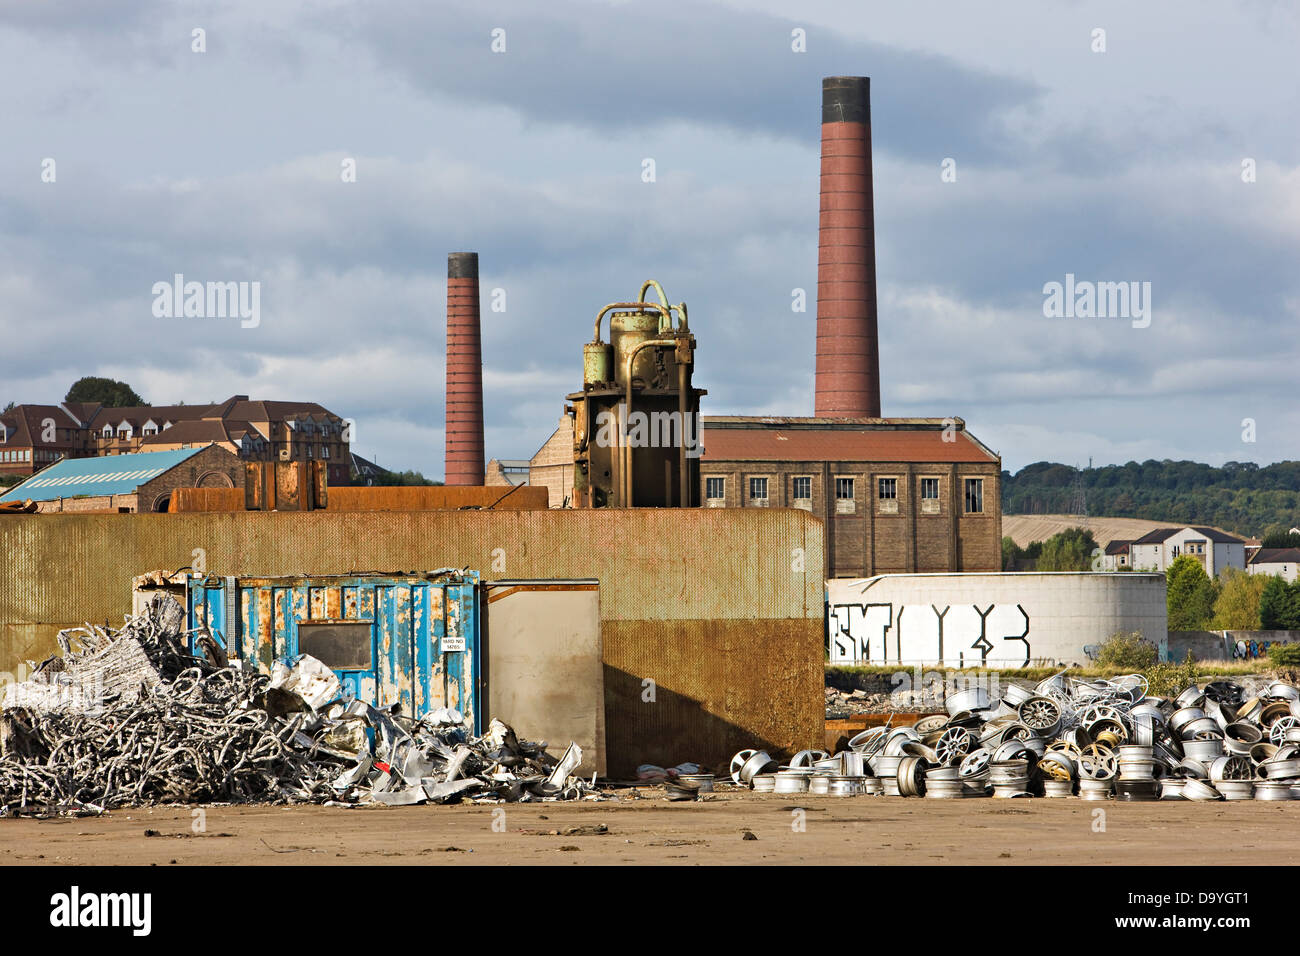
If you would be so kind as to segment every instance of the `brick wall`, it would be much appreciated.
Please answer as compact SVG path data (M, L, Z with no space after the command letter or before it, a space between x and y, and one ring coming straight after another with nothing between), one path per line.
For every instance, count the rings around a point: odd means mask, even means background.
M885 573L1001 570L1000 464L993 462L969 463L881 462L725 461L706 459L701 466L701 496L707 508L707 478L724 478L724 507L755 507L749 487L751 478L768 478L768 507L794 507L794 478L809 477L811 489L811 513L826 522L826 577L857 577ZM964 479L983 478L983 514L964 514ZM891 513L877 495L880 478L895 479L897 511ZM852 512L844 512L836 494L836 478L853 478ZM939 478L939 499L935 502L921 502L922 478Z
M143 485L137 489L138 511L146 512L166 509L166 503L161 500L178 487L244 488L243 464L238 457L218 445L211 445Z

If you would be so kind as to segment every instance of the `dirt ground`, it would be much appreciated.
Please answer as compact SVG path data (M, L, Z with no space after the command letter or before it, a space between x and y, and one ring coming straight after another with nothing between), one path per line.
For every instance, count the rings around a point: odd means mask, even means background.
M120 810L102 817L48 820L0 819L0 864L258 865L363 863L368 864L801 864L1186 864L1188 847L1219 864L1294 864L1300 861L1300 802L1199 803L1183 801L1127 804L1038 799L956 801L900 798L756 795L746 791L718 792L695 804L667 802L658 790L641 790L642 797L601 802L348 809L328 807L207 807L203 833L193 833L193 811L184 807Z

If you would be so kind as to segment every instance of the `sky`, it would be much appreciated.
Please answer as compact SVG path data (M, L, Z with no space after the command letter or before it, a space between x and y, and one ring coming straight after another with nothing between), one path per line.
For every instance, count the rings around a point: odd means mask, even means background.
M396 0L227 3L148 0L0 0L0 402L56 403L83 374L124 379L153 404L216 402L233 395L316 402L355 422L353 450L389 468L442 476L446 254L480 254L487 457L528 458L546 441L582 375L581 347L602 304L632 298L648 277L689 307L705 414L813 414L821 77L871 76L882 408L886 416L957 416L1014 471L1040 459L1082 465L1164 458L1267 463L1296 457L1300 407L1282 385L1294 379L1300 311L1300 7L1286 2L847 2L753 0L630 2ZM157 315L154 285L184 281L259 283L259 319ZM1045 315L1045 287L1067 278L1149 288L1150 319ZM793 311L796 289L806 290L808 310Z

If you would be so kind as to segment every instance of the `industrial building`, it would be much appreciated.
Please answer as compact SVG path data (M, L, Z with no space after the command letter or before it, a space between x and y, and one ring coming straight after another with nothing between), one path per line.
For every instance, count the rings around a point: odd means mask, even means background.
M695 342L683 340L685 305L671 306L656 282L646 282L637 301L612 303L599 313L593 341L584 347L584 389L569 395L557 428L530 460L528 483L547 486L552 507L683 506L801 508L826 522L825 576L829 578L917 572L998 571L1001 564L1000 457L968 432L961 418L886 418L881 416L877 318L869 81L861 77L830 77L823 82L821 184L816 335L815 417L695 416L705 391L690 386ZM622 442L612 455L594 440L596 413L628 421L643 407L666 421L699 422L696 433L680 428L676 442ZM601 318L610 317L610 344L601 340ZM673 313L681 309L682 329L673 328ZM659 302L646 301L650 286L658 292ZM633 361L634 350L658 349ZM635 494L623 473L634 474Z
M1000 458L970 434L961 419L754 418L738 417L705 417L701 484L706 507L788 507L806 509L826 523L825 577L830 578L918 572L998 571L1001 563Z
M90 458L66 459L53 464L0 495L0 503L34 501L39 512L86 512L105 513L166 512L176 488L242 488L244 483L243 464L235 455L215 444L201 447Z

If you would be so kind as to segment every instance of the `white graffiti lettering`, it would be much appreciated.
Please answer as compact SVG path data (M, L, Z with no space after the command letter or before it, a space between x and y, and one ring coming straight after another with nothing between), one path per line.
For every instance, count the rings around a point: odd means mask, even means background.
M1027 666L1031 660L1030 617L1021 605L955 606L919 605L866 604L827 605L830 663L934 663L956 668L988 666Z

